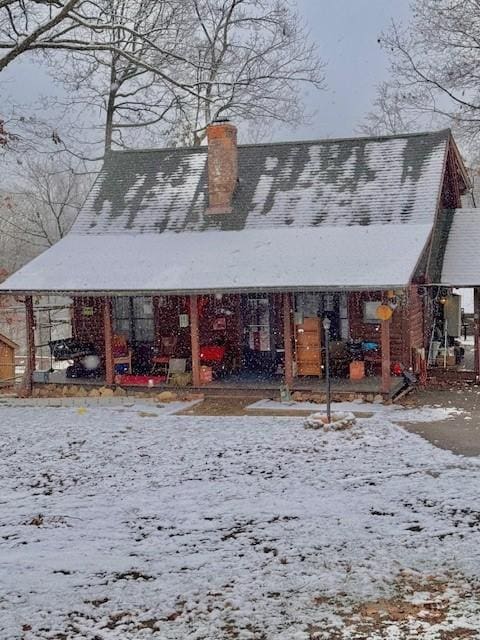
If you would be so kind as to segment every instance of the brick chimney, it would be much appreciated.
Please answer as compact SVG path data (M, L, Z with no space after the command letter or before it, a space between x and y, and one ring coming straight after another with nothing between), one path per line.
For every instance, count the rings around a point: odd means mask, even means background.
M205 213L213 215L219 215L231 213L232 209L232 198L237 184L238 172L237 141L237 128L227 120L218 120L207 126L208 154L208 207Z

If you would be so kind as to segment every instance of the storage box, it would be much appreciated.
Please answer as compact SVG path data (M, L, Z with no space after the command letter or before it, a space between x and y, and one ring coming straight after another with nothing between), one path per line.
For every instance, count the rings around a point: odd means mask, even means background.
M365 376L365 365L364 361L352 361L349 366L350 380L362 380Z
M204 365L200 367L200 382L201 384L205 384L213 381L213 374L212 367L206 366L205 367Z
M456 362L456 360L455 355L447 355L446 360L446 366L448 367L455 366ZM436 359L436 366L440 367L444 367L445 365L444 355L438 355Z

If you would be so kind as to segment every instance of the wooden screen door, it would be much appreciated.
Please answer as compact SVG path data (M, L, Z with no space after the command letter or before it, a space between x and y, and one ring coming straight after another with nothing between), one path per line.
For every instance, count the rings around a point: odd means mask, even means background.
M320 318L316 317L308 317L303 319L303 323L296 325L295 338L296 353L297 373L299 375L319 376L321 372L321 335Z

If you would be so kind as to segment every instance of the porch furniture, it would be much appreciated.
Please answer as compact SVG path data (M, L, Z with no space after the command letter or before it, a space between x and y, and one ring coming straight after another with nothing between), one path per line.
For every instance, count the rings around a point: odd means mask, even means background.
M304 318L303 323L296 325L295 339L297 372L299 376L319 376L321 371L321 356L320 352L321 344L320 321L319 317Z
M13 381L15 377L15 351L19 348L17 344L5 336L0 333L0 383L6 381Z
M349 374L350 380L354 380L357 381L363 379L365 376L365 365L364 361L356 360L350 362L349 369Z
M187 358L170 358L168 363L167 380L166 379L167 384L174 382L176 377L185 374L186 368Z
M169 364L170 360L174 355L178 340L178 336L161 336L158 345L154 350L154 354L151 359L152 367L151 372L153 372L160 367L168 377Z
M92 343L82 342L74 338L67 338L48 342L49 346L52 355L55 361L61 361L74 360L91 355L96 355L96 351L95 347Z
M216 373L219 373L225 370L226 366L226 361L227 349L225 345L218 345L215 344L211 345L205 345L200 347L200 363L203 367L207 367Z
M127 339L125 336L117 334L113 336L112 345L113 360L114 368L118 365L122 365L126 366L127 370L122 373L131 373L132 369L132 352L129 348Z
M68 338L48 342L51 354L55 361L73 361L73 364L64 371L67 378L95 378L102 374L99 365L100 361L95 346L87 342L82 342L74 338Z

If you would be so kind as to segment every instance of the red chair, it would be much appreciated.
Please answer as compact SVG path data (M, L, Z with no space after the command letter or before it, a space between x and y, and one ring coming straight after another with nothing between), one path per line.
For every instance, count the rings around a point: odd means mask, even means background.
M205 345L200 348L200 359L202 364L210 363L221 364L224 359L226 351L226 347L217 345Z

